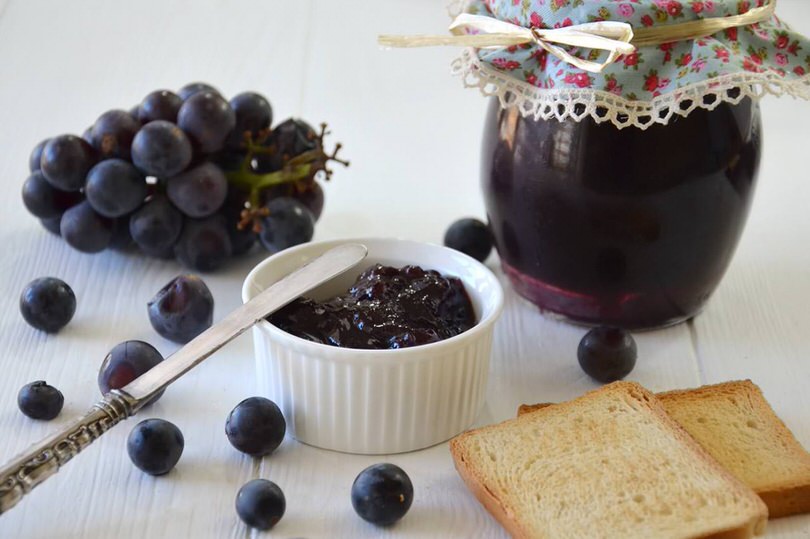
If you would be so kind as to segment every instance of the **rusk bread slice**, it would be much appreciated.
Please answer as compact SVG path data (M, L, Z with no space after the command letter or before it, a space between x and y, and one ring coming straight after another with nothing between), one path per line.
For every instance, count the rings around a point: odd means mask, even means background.
M635 538L684 538L688 537L747 538L764 530L768 510L755 493L719 465L667 415L661 403L651 393L636 383L615 382L567 403L559 404L495 425L466 432L451 440L450 448L457 470L467 485L486 508L513 536L523 538L587 538L610 537Z
M658 395L670 416L685 428L700 445L720 463L754 490L767 504L771 518L810 511L810 454L805 450L767 402L759 388L749 380L712 385L690 390L672 391Z
M684 428L698 443L722 465L754 490L765 502L772 518L810 512L810 456L769 405L759 387L749 380L729 382L692 389L673 391L657 395L670 416ZM520 405L518 415L546 407L550 404Z

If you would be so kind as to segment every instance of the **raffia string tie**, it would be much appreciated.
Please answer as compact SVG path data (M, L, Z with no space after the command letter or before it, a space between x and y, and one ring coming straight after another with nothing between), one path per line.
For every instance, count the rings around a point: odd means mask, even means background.
M775 11L776 0L772 0L767 4L735 16L707 18L682 23L633 29L628 23L613 21L594 22L553 29L527 28L487 16L464 14L458 15L449 26L450 36L422 35L411 36L381 35L377 40L382 47L465 46L491 49L533 43L558 58L582 70L597 73L612 63L621 55L631 54L636 48L678 41L702 38L730 28L750 25L769 20ZM609 51L607 58L601 62L588 61L571 54L559 45Z

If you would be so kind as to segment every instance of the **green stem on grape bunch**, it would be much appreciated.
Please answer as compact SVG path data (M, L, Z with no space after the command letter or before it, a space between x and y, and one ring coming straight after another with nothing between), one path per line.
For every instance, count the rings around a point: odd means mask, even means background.
M249 192L248 202L252 208L258 208L260 205L259 193L264 189L279 185L286 183L294 183L309 178L312 174L312 164L302 164L293 166L285 166L282 170L271 173L263 174L258 174L241 170L233 172L227 172L226 177L230 183L242 188Z
M256 154L273 155L278 149L272 146L265 146L261 144L268 138L269 131L262 133L254 140L250 133L245 133L245 147L247 152L238 170L226 172L226 177L229 183L248 192L247 207L242 213L242 219L239 224L240 230L251 226L257 233L261 228L260 219L267 215L266 209L262 207L261 192L266 189L285 184L301 185L306 182L312 182L318 172L323 171L326 180L329 180L333 171L327 166L330 160L349 167L349 162L338 157L338 153L342 146L338 142L330 155L323 150L323 138L328 134L327 124L322 123L320 132L315 138L315 148L291 157L282 155L283 166L280 170L264 174L253 172L250 167L251 161Z

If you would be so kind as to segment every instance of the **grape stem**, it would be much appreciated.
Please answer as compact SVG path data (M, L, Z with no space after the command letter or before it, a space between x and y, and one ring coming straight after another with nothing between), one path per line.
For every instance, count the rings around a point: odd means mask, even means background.
M250 167L253 157L257 155L275 155L278 150L275 146L266 146L261 143L266 141L271 132L267 130L260 133L255 140L250 132L245 132L244 136L247 152L238 170L226 172L228 182L248 192L248 197L245 208L240 214L241 219L237 225L238 230L244 230L250 227L258 234L261 230L261 220L269 215L269 211L261 206L260 193L265 189L284 184L292 184L303 191L315 178L316 174L322 171L325 180L330 180L334 170L328 167L329 162L335 162L347 167L351 163L337 156L343 144L337 143L331 153L324 152L324 138L331 133L326 123L320 123L320 133L315 136L315 148L294 156L282 155L282 168L275 172L260 174L253 172Z

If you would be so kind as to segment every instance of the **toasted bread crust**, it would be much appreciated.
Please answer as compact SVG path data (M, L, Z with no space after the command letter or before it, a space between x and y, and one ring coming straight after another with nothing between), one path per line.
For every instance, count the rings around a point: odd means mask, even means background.
M521 404L518 408L517 412L517 416L519 416L539 410L547 407L553 405L553 403L538 403L534 404Z
M756 523L749 523L748 525L730 530L722 531L703 536L698 539L748 539L755 535L760 535L764 530L757 531L756 527Z
M693 400L725 394L735 395L744 394L750 395L762 414L768 418L780 433L780 437L793 448L798 458L810 463L810 454L803 449L789 429L768 404L759 387L750 380L741 380L703 386L698 388L675 390L656 394L666 408L668 402L676 402L684 399ZM754 488L755 491L766 504L770 519L810 512L810 476L797 476L791 481L771 484L766 488ZM553 403L521 404L518 409L518 416L534 412L552 405Z
M757 494L761 497L768 507L770 517L775 518L810 512L810 484L800 486L770 490L758 491Z
M767 522L768 509L759 497L748 487L714 460L684 429L669 416L661 402L650 392L637 383L619 381L590 392L575 400L580 401L597 398L601 392L620 393L644 402L653 415L670 429L674 437L686 447L694 456L727 481L741 497L748 497L757 507L757 511L748 521L737 527L729 529L717 530L706 536L717 539L743 539L763 533ZM514 537L523 538L530 538L528 531L522 528L519 520L511 509L493 492L486 487L484 480L470 463L464 443L468 437L478 435L498 426L492 425L466 432L451 440L450 449L456 468L468 488L497 521ZM532 407L532 417L552 412L557 406L541 405ZM515 419L509 420L503 423L518 423L529 419L525 414Z
M464 433L450 441L450 449L456 469L467 487L485 508L511 536L517 539L532 539L530 534L520 528L518 521L514 517L494 494L484 486L483 480L475 474L474 468L470 467L466 458L466 453L460 442L462 437L468 433Z

